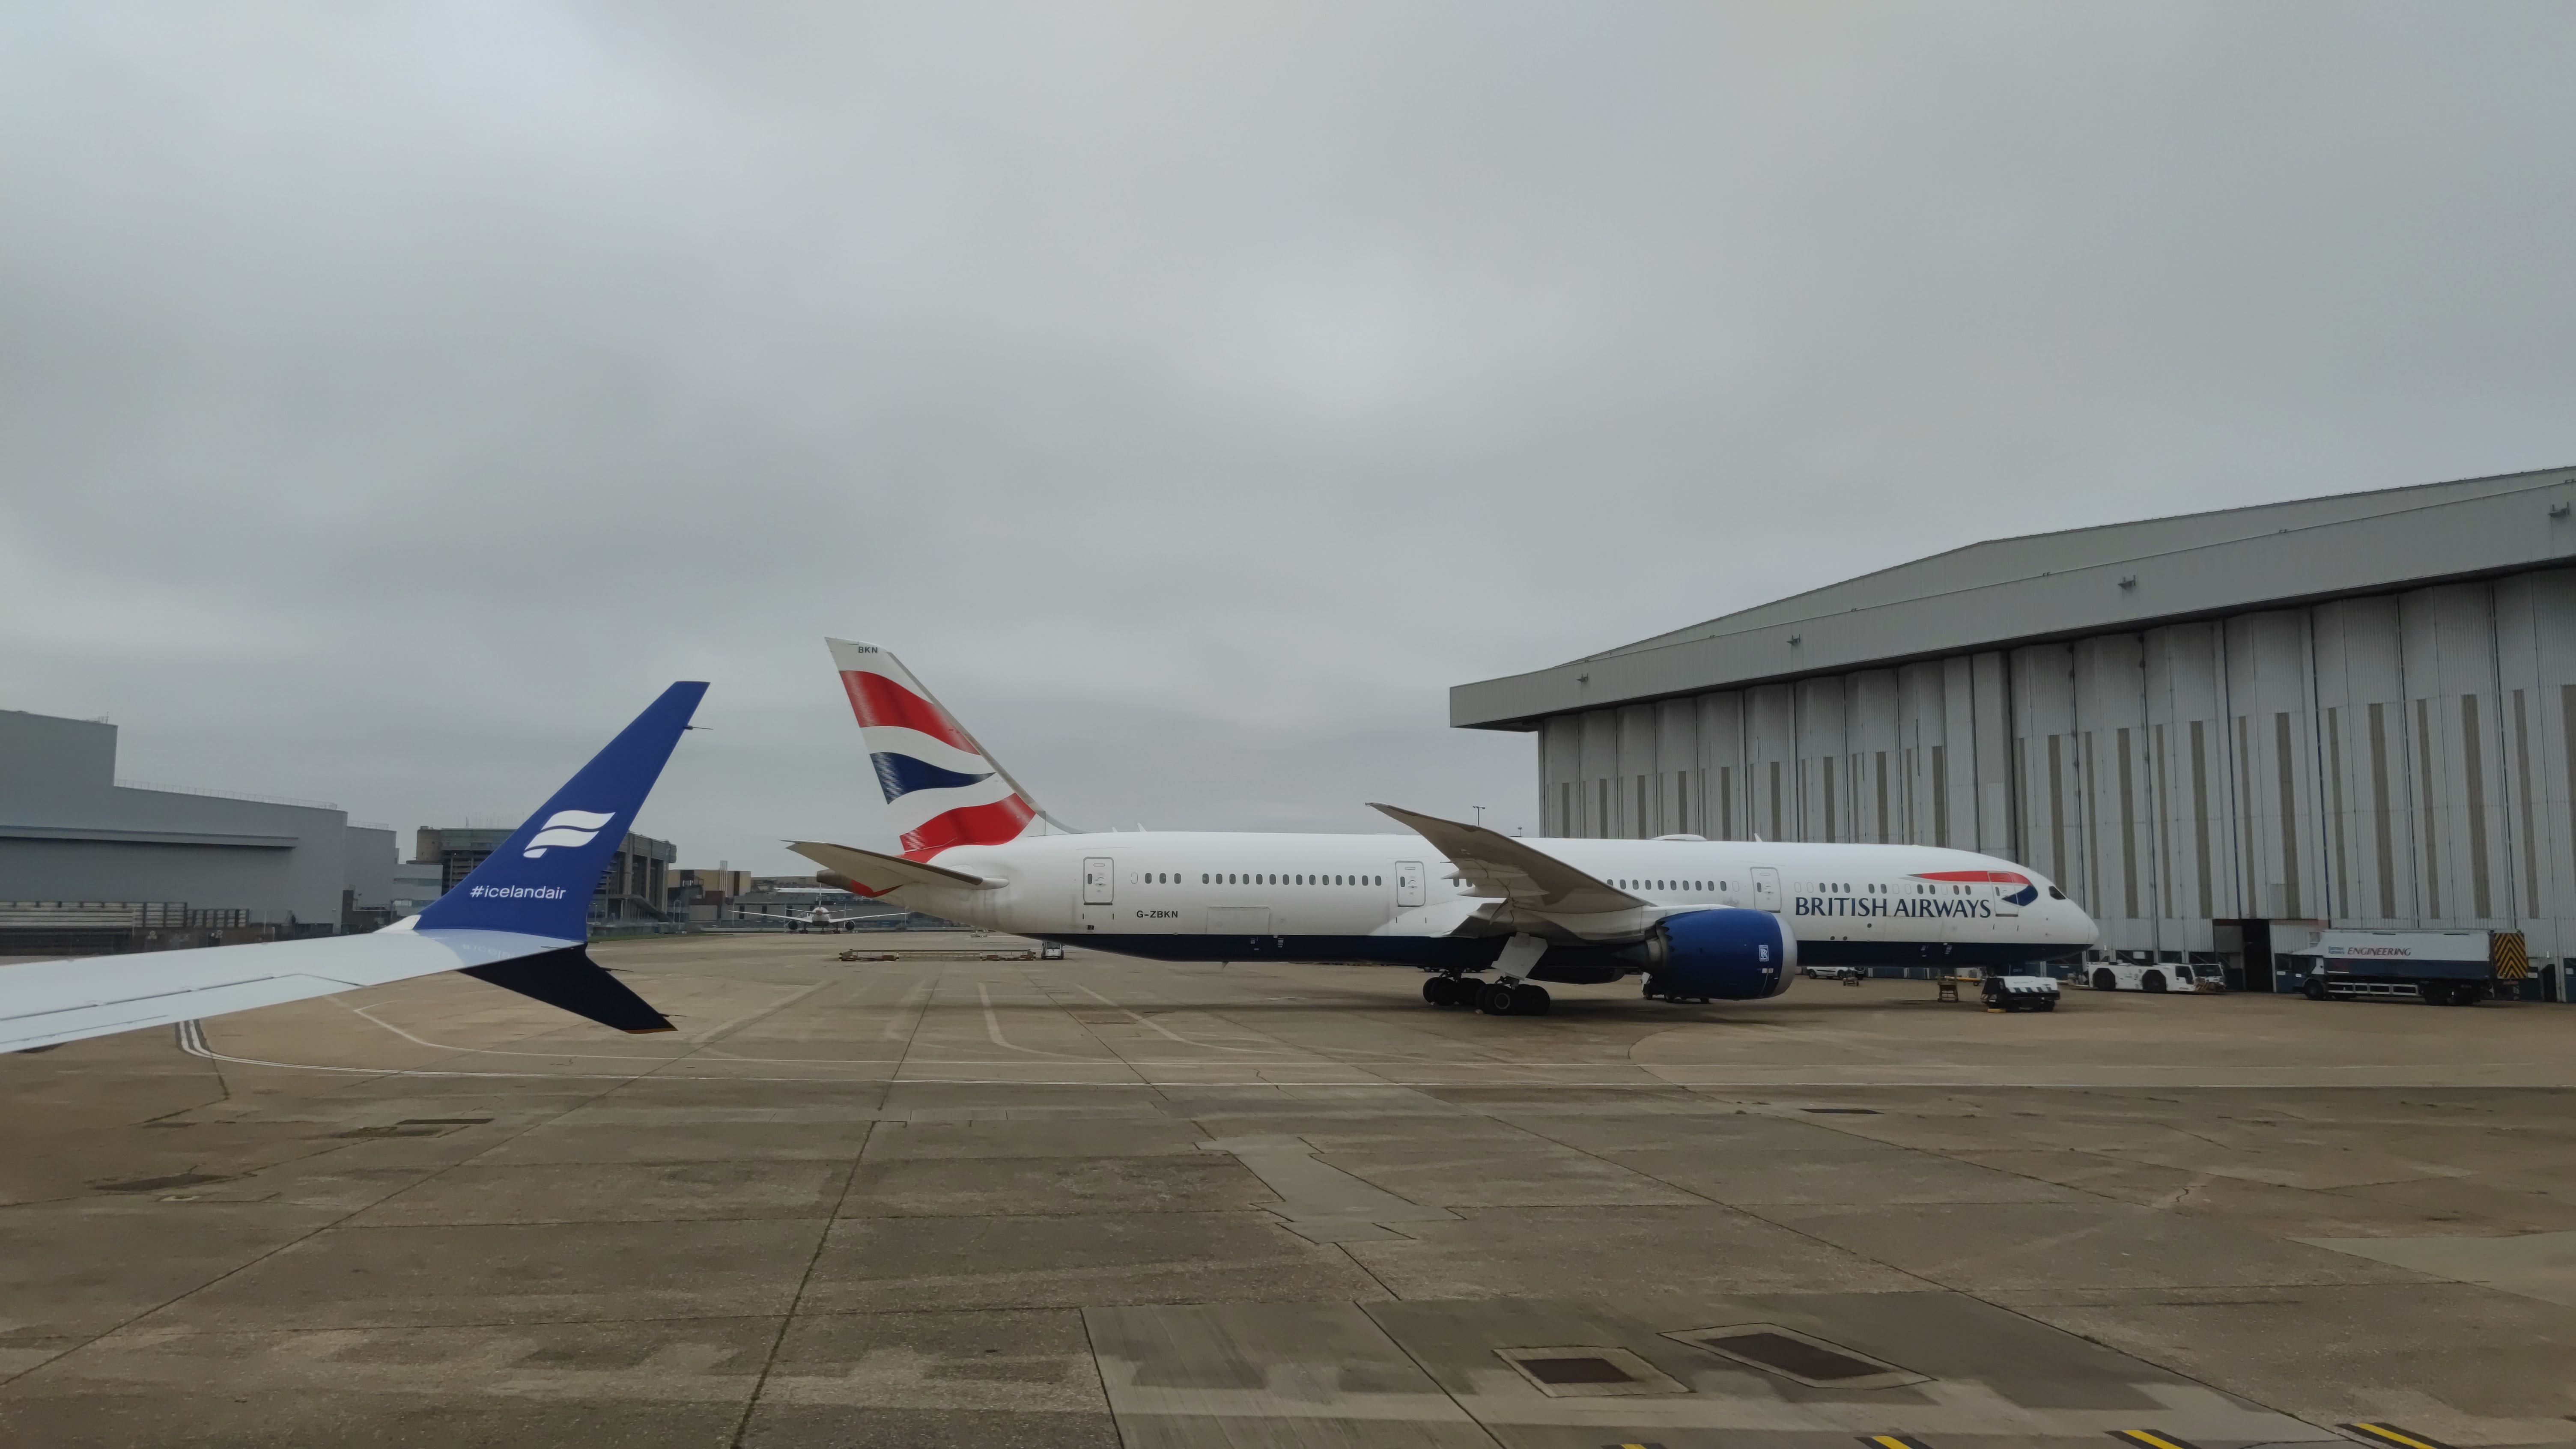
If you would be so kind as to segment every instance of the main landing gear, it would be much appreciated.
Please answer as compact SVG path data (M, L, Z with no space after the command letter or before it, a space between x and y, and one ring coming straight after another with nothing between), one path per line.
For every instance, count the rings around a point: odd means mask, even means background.
M1456 974L1439 974L1427 978L1422 991L1426 1002L1437 1007L1472 1007L1488 1015L1546 1015L1553 1002L1545 988L1509 978L1489 982L1479 978Z

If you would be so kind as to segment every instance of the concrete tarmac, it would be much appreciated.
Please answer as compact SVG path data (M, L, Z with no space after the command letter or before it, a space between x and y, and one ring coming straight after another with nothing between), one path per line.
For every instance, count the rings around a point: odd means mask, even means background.
M1499 1019L1421 1005L1416 972L1367 967L1170 966L1075 952L1064 962L1005 960L1007 938L770 936L658 938L596 949L681 1030L629 1038L454 975L0 1060L0 1443L40 1445L1334 1446L1987 1446L2516 1445L2576 1440L2576 1010L2072 993L2054 1014L2004 1014L1933 1001L1930 983L1801 984L1772 1002L1672 1008L1620 987L1559 988L1554 1015ZM901 960L838 963L854 944Z

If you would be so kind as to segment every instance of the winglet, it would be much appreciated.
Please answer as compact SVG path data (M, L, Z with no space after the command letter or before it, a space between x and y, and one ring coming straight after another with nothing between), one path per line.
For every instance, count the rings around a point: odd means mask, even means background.
M463 968L462 973L632 1035L675 1031L673 1024L635 992L588 958L584 946L569 946L552 952Z
M416 930L495 930L577 942L587 939L588 907L609 857L617 850L708 686L703 682L675 682L564 785L477 868L418 917Z

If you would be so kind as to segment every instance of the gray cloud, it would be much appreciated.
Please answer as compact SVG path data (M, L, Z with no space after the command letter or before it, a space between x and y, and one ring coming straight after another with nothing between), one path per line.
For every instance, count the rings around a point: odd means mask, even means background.
M868 778L817 636L848 633L893 645L1061 816L1095 825L1370 828L1364 798L1531 817L1529 741L1445 730L1447 684L1544 664L1976 537L2571 461L2575 94L2559 75L2576 17L2556 6L1424 6L20 7L0 18L0 705L119 719L130 776L333 798L399 824L520 812L664 681L706 676L718 687L647 820L699 860L789 868L777 836L871 829Z

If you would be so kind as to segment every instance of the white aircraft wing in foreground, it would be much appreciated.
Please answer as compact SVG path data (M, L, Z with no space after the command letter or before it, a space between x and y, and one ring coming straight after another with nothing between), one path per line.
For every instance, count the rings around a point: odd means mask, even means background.
M464 880L419 915L372 934L0 966L0 1053L299 1000L446 971L459 971L627 1032L669 1031L669 1021L586 956L588 904L611 854L622 841L707 687L703 682L674 683Z

